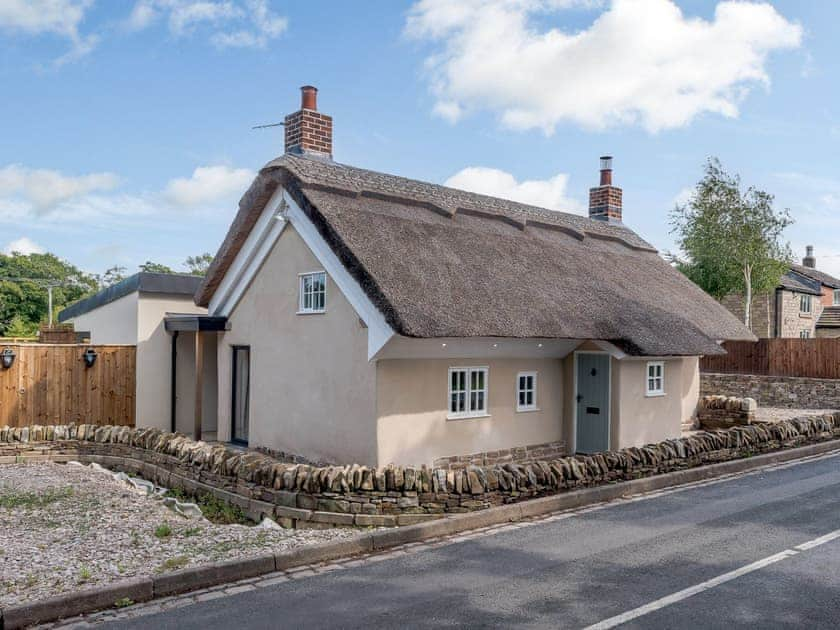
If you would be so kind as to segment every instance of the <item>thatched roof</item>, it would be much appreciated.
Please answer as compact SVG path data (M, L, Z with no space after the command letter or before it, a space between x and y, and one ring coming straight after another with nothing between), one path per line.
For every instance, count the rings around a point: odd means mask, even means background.
M633 355L693 355L721 353L717 340L755 339L734 316L658 256L656 249L624 226L315 159L286 155L265 166L241 202L239 212L195 300L206 306L273 191L280 185L286 188L397 333L408 337L497 337L586 339L611 341Z

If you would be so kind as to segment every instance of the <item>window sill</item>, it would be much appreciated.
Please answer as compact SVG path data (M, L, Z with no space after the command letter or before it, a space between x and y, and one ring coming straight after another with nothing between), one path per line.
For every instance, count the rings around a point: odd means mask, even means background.
M813 314L809 312L808 313L800 312L799 315L799 317L805 319L809 319L813 317Z
M446 418L449 421L465 420L485 418L490 418L492 414L486 413L481 414L461 415L447 415Z
M321 310L317 311L297 311L296 314L299 315L317 315L324 314L327 312L324 310Z
M516 413L530 413L543 411L539 408L535 407L531 408L518 408L516 409Z
M667 393L663 392L653 392L649 393L646 393L645 396L647 398L658 398L665 397Z

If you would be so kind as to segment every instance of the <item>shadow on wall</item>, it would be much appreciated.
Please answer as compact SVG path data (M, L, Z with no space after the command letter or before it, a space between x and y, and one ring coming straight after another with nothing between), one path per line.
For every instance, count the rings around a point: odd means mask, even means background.
M14 353L9 368L0 367L0 426L20 426L80 423L135 426L136 346L121 345L43 344L20 344L3 347Z

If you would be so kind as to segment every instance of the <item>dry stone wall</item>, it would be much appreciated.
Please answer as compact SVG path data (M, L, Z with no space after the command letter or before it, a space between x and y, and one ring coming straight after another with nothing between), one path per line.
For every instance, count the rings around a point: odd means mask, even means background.
M701 373L700 388L700 396L718 394L746 398L754 398L761 407L778 407L798 409L840 409L840 380L790 377L708 373Z
M722 396L704 396L699 400L697 410L697 417L700 427L705 430L725 429L735 426L752 424L756 419L757 404L754 399Z
M161 485L195 493L208 492L243 508L255 519L271 515L284 526L309 527L402 525L438 518L447 513L470 511L586 486L632 479L840 437L840 413L805 417L769 425L760 424L703 432L642 447L521 464L509 463L455 469L393 466L374 468L356 465L319 467L281 462L262 453L232 449L222 444L197 442L184 436L149 428L136 429L122 426L68 425L0 429L0 463L34 460L97 462L105 466L138 474Z

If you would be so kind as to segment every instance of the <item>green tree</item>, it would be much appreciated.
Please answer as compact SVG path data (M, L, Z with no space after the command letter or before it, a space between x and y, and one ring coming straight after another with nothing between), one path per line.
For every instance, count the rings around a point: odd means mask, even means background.
M753 295L773 290L789 267L792 255L789 245L782 241L783 232L793 222L787 209L778 211L774 208L774 196L753 187L742 190L740 177L726 172L717 158L711 157L705 164L704 175L686 204L677 204L671 216L672 227L680 247L688 258L677 265L691 280L718 299L732 293L743 294L745 303L744 322L748 328L751 324L751 307Z
M114 265L106 270L102 276L100 282L101 288L106 288L118 283L126 278L126 267L118 265Z
M190 274L202 276L206 275L208 269L214 258L208 251L204 253L196 256L189 256L186 260L184 264Z
M17 316L19 323L14 323L15 327L23 326L32 331L36 330L39 323L47 319L48 303L48 286L53 285L53 304L56 311L98 289L97 278L80 270L74 266L49 253L23 255L16 252L9 255L0 254L0 333L5 335Z
M139 269L141 272L156 273L161 273L170 274L175 273L171 268L163 264L150 261L147 260L144 264L139 265Z

